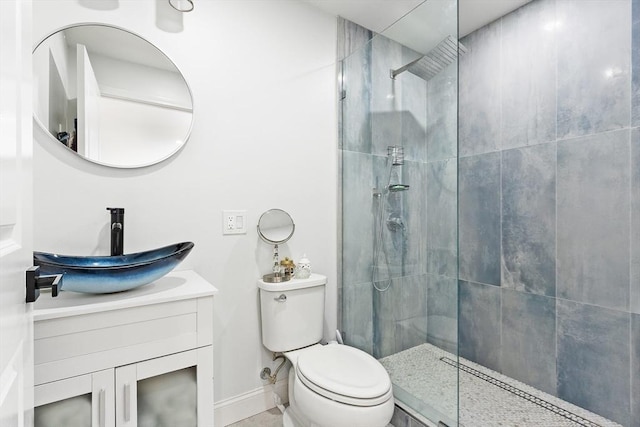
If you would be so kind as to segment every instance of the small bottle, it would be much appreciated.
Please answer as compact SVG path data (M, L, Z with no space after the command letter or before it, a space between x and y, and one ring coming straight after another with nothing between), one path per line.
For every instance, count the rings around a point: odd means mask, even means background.
M77 119L78 118L74 119L74 129L73 129L69 138L69 143L68 145L72 150L77 152Z
M59 128L57 133L56 136L57 139L66 146L69 147L69 134L65 131L62 130L62 124L59 124Z
M294 261L285 256L284 260L281 260L280 263L281 268L285 276L289 278L290 279L294 274L295 266Z

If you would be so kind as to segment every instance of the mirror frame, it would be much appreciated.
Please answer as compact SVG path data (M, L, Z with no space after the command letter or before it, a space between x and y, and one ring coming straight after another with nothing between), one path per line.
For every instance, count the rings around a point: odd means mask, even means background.
M295 224L290 214L282 209L277 208L273 208L266 211L261 215L258 221L257 228L258 234L262 240L268 243L277 245L282 244L288 241L293 235L295 231ZM263 232L261 228L261 224L264 217L271 213L281 213L285 215L290 220L291 230L287 237L282 240L277 241L268 238Z
M144 41L154 48L166 58L175 68L182 77L189 94L191 101L191 110L192 116L190 124L185 135L183 143L179 145L176 149L161 157L145 163L130 165L120 165L103 162L83 156L70 148L61 143L53 136L40 119L36 116L34 107L33 120L47 136L47 139L53 142L58 146L62 145L67 150L73 153L80 158L89 162L103 166L119 169L131 169L142 168L158 164L170 158L175 155L185 147L190 138L193 129L195 118L195 103L192 89L183 72L171 58L166 53L153 43L146 38L135 32L116 25L99 22L80 22L67 25L59 28L49 33L35 44L31 52L32 57L40 46L53 35L71 28L90 26L97 26L106 27L122 31L138 38ZM33 77L33 67L31 71Z

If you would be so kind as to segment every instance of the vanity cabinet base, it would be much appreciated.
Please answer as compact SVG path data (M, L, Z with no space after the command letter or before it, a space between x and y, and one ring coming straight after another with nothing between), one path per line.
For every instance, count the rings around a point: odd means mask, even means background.
M213 297L218 291L194 272L176 272L138 290L108 295L83 295L62 293L56 300L44 299L46 303L34 309L35 405L35 426L46 425L117 427L154 426L161 420L166 425L197 426L213 427Z

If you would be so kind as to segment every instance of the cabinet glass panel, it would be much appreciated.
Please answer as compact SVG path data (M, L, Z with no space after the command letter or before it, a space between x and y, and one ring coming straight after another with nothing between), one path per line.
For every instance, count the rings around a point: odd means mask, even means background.
M137 382L138 427L188 427L197 425L197 392L196 367L193 366L142 380Z
M34 427L91 427L92 415L92 402L91 393L82 395L47 404L34 408Z

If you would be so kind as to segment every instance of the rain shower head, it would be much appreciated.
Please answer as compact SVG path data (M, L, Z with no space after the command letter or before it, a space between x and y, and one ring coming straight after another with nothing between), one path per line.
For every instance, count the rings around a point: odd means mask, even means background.
M467 48L453 37L449 35L434 48L425 55L410 63L402 67L395 70L390 70L390 75L393 80L397 75L407 71L427 81L432 78L461 56L467 52Z

